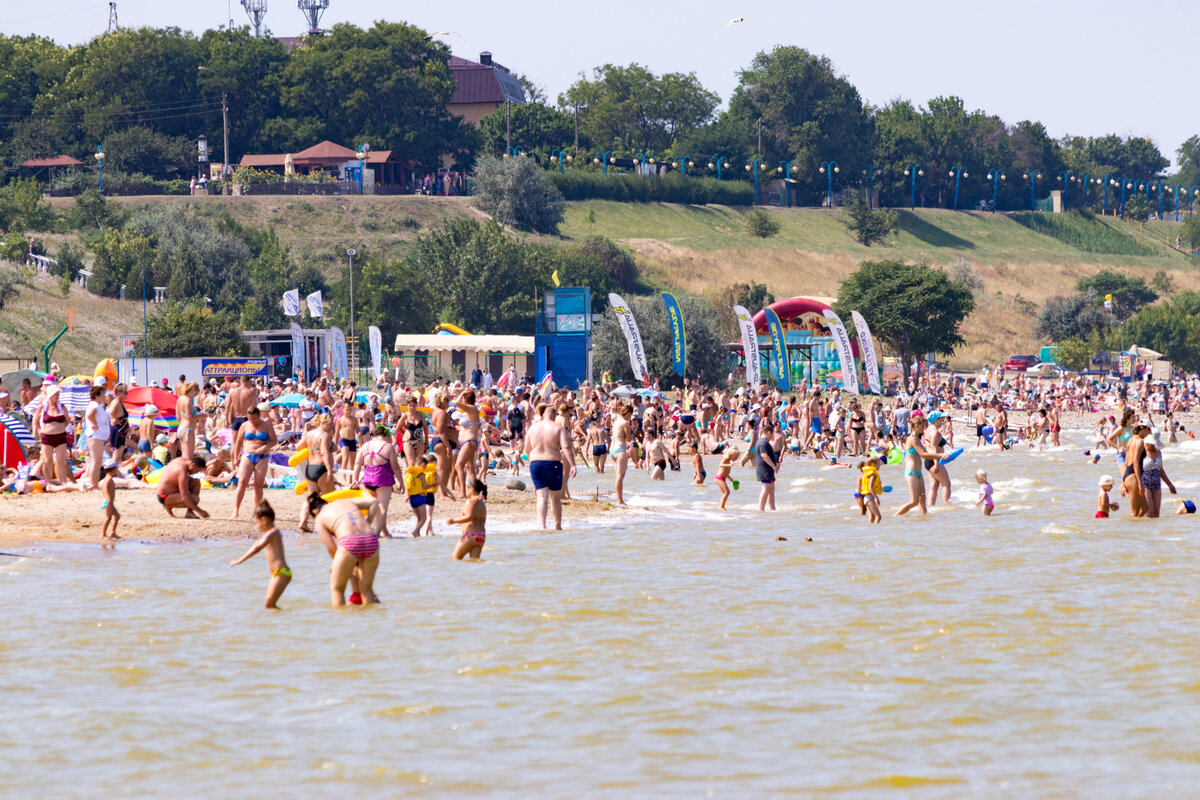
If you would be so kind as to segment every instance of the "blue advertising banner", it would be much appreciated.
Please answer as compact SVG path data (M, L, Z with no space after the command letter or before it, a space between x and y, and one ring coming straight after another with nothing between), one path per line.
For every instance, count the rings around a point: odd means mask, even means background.
M764 309L773 350L773 359L776 366L778 377L778 387L784 391L790 391L790 374L789 359L786 346L786 338L780 319L775 311L770 308Z
M242 376L261 377L268 376L268 358L227 358L225 359L201 359L202 365L201 372L203 379L231 376L238 377Z
M676 299L672 294L663 292L661 295L666 306L669 324L673 336L672 354L674 371L682 377L686 374L686 336L684 323L680 307Z

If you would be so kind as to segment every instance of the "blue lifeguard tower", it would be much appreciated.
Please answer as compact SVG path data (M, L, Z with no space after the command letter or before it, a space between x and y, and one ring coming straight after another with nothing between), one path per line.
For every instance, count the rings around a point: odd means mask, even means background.
M592 381L592 319L590 289L585 287L559 287L544 293L542 310L536 317L535 341L536 379L540 380L548 372L552 372L554 384L576 390L583 381Z

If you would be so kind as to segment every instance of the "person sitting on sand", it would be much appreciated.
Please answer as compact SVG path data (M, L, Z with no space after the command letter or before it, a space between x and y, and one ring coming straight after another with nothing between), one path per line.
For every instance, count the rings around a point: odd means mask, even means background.
M174 509L187 508L186 518L208 518L209 514L198 506L202 481L198 478L192 477L193 473L203 472L205 465L205 459L197 454L188 459L178 457L165 466L160 474L156 497L168 515L174 517Z
M264 501L254 512L255 522L263 536L241 557L230 562L231 567L241 564L259 552L266 550L268 568L272 577L267 590L265 607L269 609L278 609L277 602L292 579L292 573L285 560L282 534L275 525L275 513L270 504Z

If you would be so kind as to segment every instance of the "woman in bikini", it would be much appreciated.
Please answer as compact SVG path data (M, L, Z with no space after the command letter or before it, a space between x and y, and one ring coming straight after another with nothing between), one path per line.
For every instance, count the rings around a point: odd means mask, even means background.
M182 457L189 460L195 453L197 414L197 408L195 400L199 393L199 386L194 382L189 382L183 385L183 395L177 400L176 411L178 422L177 438L180 444ZM256 508L261 502L261 493L257 497Z
M269 451L278 443L273 425L265 417L264 413L270 408L264 403L249 409L247 422L242 425L235 436L235 449L240 449L242 456L238 471L238 484L235 496L233 515L236 519L248 484L253 476L254 492L254 508L262 505L263 495L269 464Z
M1143 478L1143 468L1146 452L1144 437L1149 434L1149 427L1137 423L1130 429L1129 436L1124 447L1124 461L1125 467L1122 479L1122 494L1129 495L1131 512L1136 517L1146 516L1149 510L1148 493L1144 487Z
M109 446L113 448L113 456L118 461L123 460L130 428L128 418L128 412L124 404L127 394L127 388L125 384L119 382L114 388L114 398L108 407L108 411L110 419L110 432Z
M308 448L307 462L304 467L304 475L307 485L307 494L325 494L335 489L333 441L332 436L334 426L332 414L324 413L315 417L313 424L300 440L298 449ZM301 514L300 532L310 532L307 500L304 500Z
M387 527L387 515L393 488L398 481L403 482L404 471L400 464L396 449L390 440L391 435L387 427L380 423L371 432L372 438L360 449L355 463L354 484L371 491L377 498L379 505L379 512L376 517L375 528L376 533L387 538L393 538Z
M867 444L866 435L867 419L858 401L854 400L851 404L851 411L849 419L849 427L851 436L852 452L853 457L865 457L867 453Z
M623 485L630 458L630 449L632 440L629 420L632 414L631 407L623 403L617 403L613 417L611 457L614 463L615 473L614 489L618 507L626 507L623 495Z
M333 560L330 572L331 603L334 608L346 605L345 591L348 583L352 585L352 603L358 594L363 604L374 604L380 602L373 590L373 582L379 563L379 541L374 529L374 521L379 509L376 498L341 499L330 502L323 500L320 495L312 494L309 498L309 512L315 516L315 527Z
M451 478L451 467L458 448L458 431L452 426L448 410L448 399L444 393L440 392L434 398L434 409L430 422L433 434L430 440L430 446L437 460L437 475L442 497L452 500L456 499L450 490L449 485Z
M417 410L418 404L415 396L410 396L408 400L407 409L399 421L399 425L402 429L401 442L406 465L411 467L417 465L421 456L426 452L426 421L424 415Z
M949 503L951 495L951 483L946 466L940 463L940 459L945 453L947 442L942 433L941 424L946 418L942 412L936 410L928 418L928 437L925 443L935 455L931 458L927 457L924 463L925 469L929 472L932 483L930 489L929 506L936 505L939 487L942 489L944 500Z
M39 435L42 446L42 471L47 479L56 479L64 483L74 483L74 478L67 465L68 437L67 429L68 421L68 412L60 402L61 388L56 384L50 386L45 397L34 414L34 432Z
M478 450L482 424L480 417L479 409L475 404L475 391L469 389L460 394L456 402L457 411L461 415L465 415L465 419L460 417L458 425L459 435L459 451L454 469L454 479L450 488L457 486L466 489L468 477L473 480L477 478L477 467L475 463Z
M905 448L902 462L908 487L910 491L910 502L898 509L895 516L903 515L913 508L919 508L922 515L927 514L925 487L922 472L922 459L934 459L940 457L938 453L925 451L921 438L928 424L924 417L914 417L909 424L910 432L905 441Z
M477 479L472 479L468 485L466 502L464 506L462 516L448 520L448 524L462 524L461 536L452 556L456 560L462 560L468 556L473 559L479 559L486 540L486 511L487 485Z

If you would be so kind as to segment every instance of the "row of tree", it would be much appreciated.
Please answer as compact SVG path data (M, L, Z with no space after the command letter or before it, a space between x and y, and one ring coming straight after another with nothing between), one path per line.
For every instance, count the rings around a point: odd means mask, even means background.
M718 158L730 165L724 177L746 179L745 163L758 156L771 173L788 161L801 202L817 202L828 184L821 164L837 163L836 187L874 183L886 205L901 205L911 199L910 165L920 166L917 196L924 206L952 203L955 167L965 168L960 201L992 196L986 175L992 168L1012 171L998 189L1001 207L1022 207L1030 193L1019 172L1030 167L1042 172L1041 194L1057 186L1059 172L1150 179L1170 165L1150 139L1072 136L1055 141L1036 120L1009 124L985 111L969 111L958 97L937 97L922 107L901 98L878 108L865 103L855 87L828 59L788 45L761 52L742 70L727 109L718 112L721 100L691 73L656 74L640 64L602 66L579 79L551 105L539 88L524 80L531 103L495 111L476 131L446 110L456 84L448 66L449 50L417 26L379 21L367 30L345 23L290 50L276 39L251 37L247 28L208 30L199 36L174 28L122 29L77 46L62 47L45 38L0 36L0 158L10 167L32 157L68 153L90 162L98 144L104 144L107 168L169 177L195 167L197 135L207 134L216 160L256 152L294 152L324 139L398 150L416 169L434 169L447 152L468 166L478 150L499 155L507 144L522 147L548 167L552 150L570 148L576 169L592 162L595 150L627 157L646 152L662 162L685 156L704 172ZM1200 185L1200 135L1179 149L1180 182ZM230 154L221 153L222 96L230 105Z

